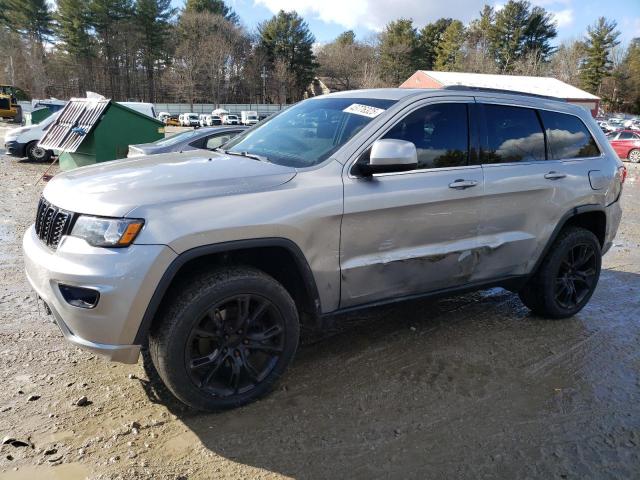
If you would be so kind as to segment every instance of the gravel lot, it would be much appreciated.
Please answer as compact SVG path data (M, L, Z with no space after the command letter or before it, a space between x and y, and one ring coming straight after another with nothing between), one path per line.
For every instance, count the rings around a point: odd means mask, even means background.
M580 315L565 321L547 321L530 315L514 294L496 289L434 302L418 301L344 318L330 336L301 348L292 367L274 393L258 403L224 414L194 414L172 400L141 361L133 366L114 364L65 344L57 328L39 310L22 271L21 236L33 218L43 183L36 182L46 167L0 154L0 436L19 440L0 446L0 479L152 478L156 479L263 478L542 478L638 478L640 455L640 168L631 164L623 199L625 212L615 246L605 258L601 280L593 300ZM73 404L83 396L88 402L82 406Z

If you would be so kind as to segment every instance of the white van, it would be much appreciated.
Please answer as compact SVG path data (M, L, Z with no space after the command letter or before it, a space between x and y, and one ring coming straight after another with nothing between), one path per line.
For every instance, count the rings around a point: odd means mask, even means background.
M204 127L210 124L211 119L211 115L207 114L200 114L199 117L199 123L200 127Z
M198 114L194 113L184 113L180 115L180 122L182 126L199 126L200 119Z
M42 149L38 147L38 143L50 126L61 112L61 109L43 120L40 123L11 129L6 132L4 142L7 153L21 158L26 156L32 161L44 162L50 160L54 151Z
M223 124L228 125L236 125L240 124L240 122L238 116L233 114L227 114L222 117L223 119Z
M247 126L256 124L259 121L257 112L255 111L241 111L241 122L243 125L247 125Z

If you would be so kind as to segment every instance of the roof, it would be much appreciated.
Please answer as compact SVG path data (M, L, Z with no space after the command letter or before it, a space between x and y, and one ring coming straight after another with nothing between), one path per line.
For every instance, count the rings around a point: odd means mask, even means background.
M461 85L475 87L508 90L565 99L584 100L599 100L599 97L552 77L541 77L506 75L499 75L457 72L445 72L420 70L424 73L444 86Z

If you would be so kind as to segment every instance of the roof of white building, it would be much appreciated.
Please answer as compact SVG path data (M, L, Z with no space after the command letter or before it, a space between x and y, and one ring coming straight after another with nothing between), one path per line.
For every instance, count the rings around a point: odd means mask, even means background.
M559 98L582 100L586 99L599 100L597 96L551 77L540 77L484 74L457 72L424 71L421 71L444 86L461 85L473 87L499 89L515 91Z

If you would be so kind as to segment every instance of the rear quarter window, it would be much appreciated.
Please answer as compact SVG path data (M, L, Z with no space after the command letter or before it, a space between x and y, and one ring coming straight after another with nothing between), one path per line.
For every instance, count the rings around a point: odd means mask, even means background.
M592 157L600 155L600 151L594 139L589 131L582 121L576 116L555 112L545 111L540 111L540 115L546 132L549 154L549 159L567 159Z

